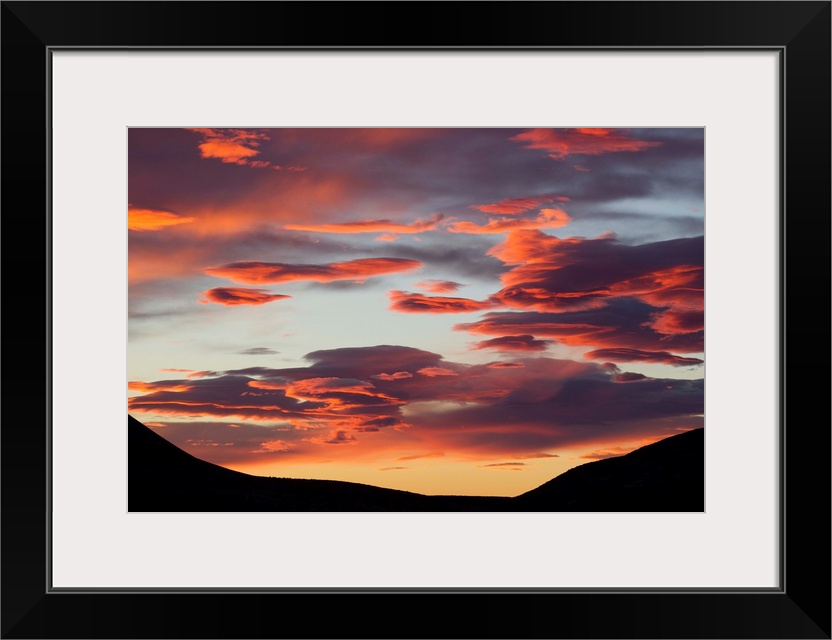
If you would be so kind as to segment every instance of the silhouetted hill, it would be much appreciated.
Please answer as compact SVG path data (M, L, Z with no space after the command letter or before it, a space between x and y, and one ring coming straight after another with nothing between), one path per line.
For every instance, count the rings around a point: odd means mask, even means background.
M573 511L704 511L704 429L697 429L667 438L624 455L588 463L571 469L535 489L515 498L522 506L522 510Z
M306 511L340 512L357 511L421 512L458 511L481 512L516 511L702 511L704 502L704 444L701 430L674 436L621 457L589 463L573 469L534 490L515 498L454 496L429 496L350 482L259 477L237 472L198 459L178 448L128 415L128 510L165 512Z

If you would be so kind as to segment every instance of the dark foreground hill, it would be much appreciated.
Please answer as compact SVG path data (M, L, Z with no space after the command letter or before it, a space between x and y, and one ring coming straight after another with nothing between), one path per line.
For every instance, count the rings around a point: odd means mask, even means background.
M704 429L695 429L643 447L623 456L605 459L575 467L534 489L513 499L525 511L704 511Z
M590 463L574 468L533 490L516 498L451 496L430 496L349 482L260 477L237 472L200 460L181 450L128 415L128 510L166 512L322 511L326 512L377 511L381 512L442 511L494 512L505 511L702 511L704 507L704 442L702 429L671 437L623 456Z

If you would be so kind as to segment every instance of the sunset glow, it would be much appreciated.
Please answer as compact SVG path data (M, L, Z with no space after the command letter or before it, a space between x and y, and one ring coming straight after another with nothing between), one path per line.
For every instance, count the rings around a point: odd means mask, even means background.
M429 494L514 496L534 488L574 466L616 455L704 425L704 129L617 129L589 127L566 129L349 129L141 128L129 129L129 336L128 413L188 453L219 465L256 475L344 480Z

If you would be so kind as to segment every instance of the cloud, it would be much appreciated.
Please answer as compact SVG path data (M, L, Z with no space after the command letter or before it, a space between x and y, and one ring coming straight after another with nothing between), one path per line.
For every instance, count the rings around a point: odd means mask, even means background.
M182 216L169 211L128 207L128 229L135 231L156 231L169 227L189 223L194 221L193 217Z
M432 452L434 453L419 454L404 456L397 458L400 461L410 461L420 459L440 458L445 456L445 454L440 452Z
M264 168L270 166L270 161L255 161L249 160L260 153L258 149L262 141L270 139L268 135L247 129L226 129L192 128L190 131L202 134L202 141L199 145L201 158L218 159L225 163L230 163L242 165L249 165L255 168Z
M387 467L378 469L378 471L392 471L403 470L407 470L410 468L406 467L399 466L396 466L392 467Z
M402 313L461 313L481 311L495 306L491 300L478 301L465 298L430 296L394 290L389 292L391 302L390 309Z
M624 372L613 375L612 380L617 383L622 383L635 382L648 379L645 375L639 373L631 372Z
M205 273L212 276L226 278L242 284L269 284L298 281L330 282L342 280L351 280L362 281L367 278L393 273L415 270L423 265L418 261L399 258L364 258L321 265L309 264L295 264L271 263L256 261L241 261L203 269Z
M478 210L485 213L504 215L516 215L532 209L537 208L540 204L553 202L552 196L534 196L536 197L514 198L507 198L495 203L483 205L471 205L471 208ZM563 200L561 197L557 199Z
M405 371L399 371L391 374L383 373L377 374L371 377L378 379L386 381L398 380L410 378L414 375L412 373Z
M410 347L395 345L378 345L370 347L348 347L311 352L304 357L313 364L307 369L313 371L320 377L332 376L341 377L355 376L361 378L373 376L386 371L413 372L424 367L437 365L442 359L440 355L430 352Z
M594 360L602 360L620 362L639 362L660 363L675 366L689 366L702 364L703 360L696 358L677 356L665 351L645 351L636 349L620 348L609 348L607 349L599 349L585 353L583 357Z
M285 427L246 423L238 424L229 424L225 422L209 422L190 419L186 422L167 421L152 423L158 426L157 433L180 448L194 447L190 452L205 460L223 465L252 461L252 454L256 454L257 463L269 458L276 458L284 461L302 455L303 451L312 447L301 439L307 432L293 432ZM152 424L143 420L144 425Z
M455 222L448 226L448 230L452 233L481 234L496 234L523 229L537 229L562 227L571 221L571 217L564 211L558 208L547 208L540 211L536 218L532 219L519 218L490 220L485 226L466 221Z
M630 137L627 129L596 128L551 129L538 128L527 130L508 139L520 143L527 149L541 149L547 151L550 158L560 160L570 155L598 155L617 152L635 152L658 146L662 142L640 140Z
M456 291L461 287L465 285L453 281L432 279L428 279L420 282L415 285L418 288L429 293L451 293Z
M187 445L191 446L202 447L230 446L234 446L234 442L226 442L222 443L216 442L210 439L190 439L185 441Z
M495 463L483 465L480 465L479 468L490 468L504 470L516 470L514 471L524 470L521 468L527 466L522 462L504 462L502 463Z
M380 345L319 351L307 356L308 366L280 368L251 367L193 380L166 380L133 384L142 395L128 398L129 409L158 422L160 416L227 420L233 418L238 427L217 433L215 428L190 432L186 438L237 443L226 448L236 456L256 450L267 456L261 443L275 441L297 445L288 449L277 443L271 453L300 459L316 446L352 443L356 453L373 451L375 447L402 447L401 442L389 435L406 429L407 454L417 457L440 454L522 459L555 455L542 453L553 448L596 443L600 447L631 439L675 433L677 429L700 426L704 405L703 380L644 379L621 385L626 375L592 361L579 362L545 357L523 357L521 367L496 368L486 364L470 364L448 361L437 354L401 346ZM259 433L256 439L246 427L248 421L267 424L273 431ZM411 373L410 377L381 375L390 371Z
M475 343L471 348L476 350L487 349L492 349L502 351L542 351L552 344L554 344L554 340L540 340L536 339L531 335L526 334L524 335L515 335L503 336Z
M212 371L208 370L204 370L200 371L193 371L186 374L186 379L192 379L201 378L209 376L214 376L218 375L217 372Z
M704 348L704 333L664 334L656 332L650 324L654 308L633 298L615 298L606 302L603 307L569 312L488 312L478 321L454 325L455 330L478 334L501 336L525 334L556 339L559 343L575 347L620 348L648 351L662 351L668 349L684 353L701 352Z
M426 231L435 230L444 217L443 214L434 214L427 220L418 220L412 224L400 224L388 219L352 221L352 222L316 224L290 224L284 225L285 229L293 230L342 234L348 234L378 232L397 235L422 233Z
M288 383L285 388L285 396L303 401L323 402L326 409L349 409L372 406L405 404L401 401L379 392L371 382L352 378L336 378L308 378ZM380 426L379 422L372 426Z
M256 454L267 453L286 452L296 446L292 443L277 439L278 440L272 440L261 442L259 448L251 452Z
M377 248L375 253L416 260L428 266L439 269L444 273L457 275L479 280L497 277L505 270L505 266L495 257L487 255L487 251L493 246L493 241L485 237L476 235L465 238L465 242L460 242L458 237L450 234L442 234L431 239L431 243L413 244L398 243Z
M508 265L515 265L500 278L505 287L491 297L508 307L541 311L580 311L604 308L613 298L631 298L652 306L652 313L644 319L656 334L671 335L686 333L696 334L703 329L704 287L704 238L700 236L634 245L626 245L610 234L591 239L576 237L563 239L533 230L511 232L504 242L491 249L490 253Z
M176 381L164 380L155 382L133 381L128 381L128 390L145 393L151 393L159 391L163 391L169 393L179 393L191 390L192 386L181 381Z
M453 370L442 367L428 367L420 369L416 372L424 376L430 377L445 376L458 376L459 374Z
M561 457L557 454L554 454L542 452L534 452L536 453L525 454L521 454L516 457L524 459L539 459L556 458Z
M291 298L289 295L273 294L271 292L261 289L237 287L217 287L206 291L201 294L206 298L199 301L203 303L215 303L227 306L252 305L260 305L279 300Z
M488 363L487 367L491 368L502 369L521 368L525 366L522 362L514 362L496 361L494 362Z
M337 430L324 437L318 437L310 438L310 441L319 444L337 445L344 444L354 444L358 441L356 437L342 430Z
M242 355L272 355L277 354L280 352L271 348L261 347L254 347L235 352Z

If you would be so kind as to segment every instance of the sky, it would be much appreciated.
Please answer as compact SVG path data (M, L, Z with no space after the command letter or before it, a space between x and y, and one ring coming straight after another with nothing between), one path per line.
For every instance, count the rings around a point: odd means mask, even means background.
M619 454L704 424L704 130L700 128L603 129L411 128L130 128L129 132L128 257L128 413L188 453L216 464L255 475L343 480L430 494L518 496L577 465Z

